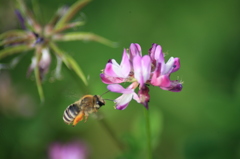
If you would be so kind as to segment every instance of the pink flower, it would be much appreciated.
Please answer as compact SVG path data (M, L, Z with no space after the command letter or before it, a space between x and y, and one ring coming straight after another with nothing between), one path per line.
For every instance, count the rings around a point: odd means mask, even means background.
M152 46L149 50L149 54L142 56L141 48L139 44L131 43L129 51L124 49L122 60L120 65L113 59L109 60L103 72L100 76L103 82L110 85L107 86L108 89L113 92L122 93L121 96L114 100L116 104L116 109L124 110L129 104L129 102L133 99L142 104L148 109L148 103L150 99L148 84L149 85L157 86L164 90L168 90L174 92L180 92L182 89L182 83L177 80L170 80L171 73L176 72L180 67L180 62L179 58L175 58L171 57L165 64L164 54L163 54L161 46L156 44L152 44ZM128 82L132 83L126 88L124 88L118 83L123 83ZM138 86L139 88L138 94L135 93L135 90Z
M64 144L57 142L54 143L50 145L49 150L49 159L86 159L87 157L87 147L83 143L76 141L75 141L68 143Z

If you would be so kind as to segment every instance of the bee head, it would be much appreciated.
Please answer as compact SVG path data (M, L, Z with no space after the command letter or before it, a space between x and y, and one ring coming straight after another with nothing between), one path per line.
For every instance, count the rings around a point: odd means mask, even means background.
M105 103L104 99L100 98L102 97L98 95L93 96L96 98L96 105L99 105L100 107L104 105L105 105Z

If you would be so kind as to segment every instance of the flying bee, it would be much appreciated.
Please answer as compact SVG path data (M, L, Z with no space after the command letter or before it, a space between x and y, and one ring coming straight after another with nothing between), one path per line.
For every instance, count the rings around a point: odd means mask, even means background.
M89 114L97 112L100 107L106 104L105 103L104 99L102 99L102 97L98 95L85 95L79 100L68 106L64 112L63 117L64 122L67 124L71 124L74 126L85 117L85 122L87 121Z

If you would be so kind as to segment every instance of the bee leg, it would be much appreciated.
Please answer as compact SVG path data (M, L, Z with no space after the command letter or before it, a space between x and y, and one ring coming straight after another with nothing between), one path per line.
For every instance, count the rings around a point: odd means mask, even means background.
M73 126L75 126L79 121L83 120L84 115L85 115L83 111L81 111L76 117L73 122Z
M85 121L83 122L86 122L88 118L89 114L87 112L85 115Z

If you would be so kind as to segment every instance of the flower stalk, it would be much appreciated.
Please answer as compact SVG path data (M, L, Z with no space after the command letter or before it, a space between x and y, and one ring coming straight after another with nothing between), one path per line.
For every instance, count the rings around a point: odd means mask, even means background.
M148 110L144 108L145 123L146 130L147 142L147 149L148 159L152 159L152 150L151 135L151 129L149 114L149 110Z

